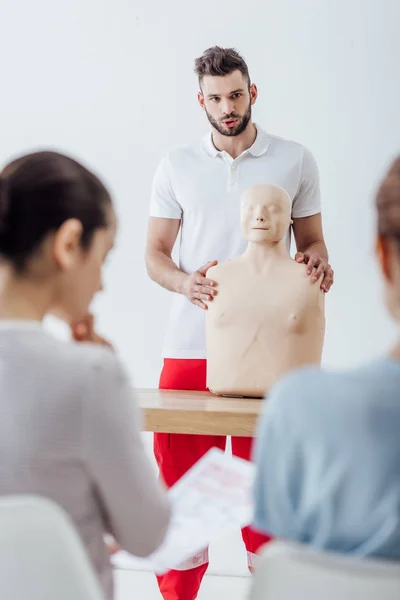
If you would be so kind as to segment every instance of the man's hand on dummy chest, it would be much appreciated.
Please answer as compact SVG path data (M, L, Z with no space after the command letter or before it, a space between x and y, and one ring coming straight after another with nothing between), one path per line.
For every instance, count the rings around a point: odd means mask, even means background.
M218 261L211 261L201 267L190 275L188 275L183 285L182 292L188 299L192 303L201 308L207 310L206 302L210 302L217 293L215 282L206 278L206 274L209 269L217 264Z

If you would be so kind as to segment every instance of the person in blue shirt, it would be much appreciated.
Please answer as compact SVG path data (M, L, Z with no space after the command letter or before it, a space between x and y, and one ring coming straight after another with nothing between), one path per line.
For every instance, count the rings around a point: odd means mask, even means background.
M257 469L255 489L255 527L278 538L308 544L318 549L396 560L400 559L400 339L388 356L351 371L336 373L313 367L307 367L289 374L276 383L269 396L259 426L255 454ZM400 322L400 156L393 164L380 185L376 198L377 220L377 253L385 288L386 304L395 321Z

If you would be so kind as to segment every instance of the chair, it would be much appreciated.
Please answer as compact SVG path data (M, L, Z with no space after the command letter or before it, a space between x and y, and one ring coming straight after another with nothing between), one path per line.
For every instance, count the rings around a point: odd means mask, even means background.
M365 559L316 551L304 546L279 542L273 542L260 554L250 589L249 600L400 600L400 564L390 562Z
M100 586L78 535L66 514L53 502L38 497L28 496L7 496L0 498L0 597L5 600L105 600Z

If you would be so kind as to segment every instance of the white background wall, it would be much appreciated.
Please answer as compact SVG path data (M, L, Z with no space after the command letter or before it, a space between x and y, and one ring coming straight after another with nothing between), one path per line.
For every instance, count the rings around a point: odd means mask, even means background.
M320 168L325 234L337 280L327 299L327 332L324 362L333 367L349 367L384 351L392 339L393 325L385 318L374 260L372 194L392 155L400 151L399 21L399 0L244 0L194 2L190 0L69 0L61 3L50 0L0 0L0 163L19 152L48 146L70 153L98 171L114 193L121 224L118 247L106 271L106 291L96 304L100 329L116 343L138 386L157 385L162 341L170 297L147 279L143 262L150 185L157 163L169 147L194 140L205 132L208 126L196 102L197 82L192 71L194 58L210 45L235 46L244 54L260 93L254 113L257 121L272 133L303 142L314 152Z

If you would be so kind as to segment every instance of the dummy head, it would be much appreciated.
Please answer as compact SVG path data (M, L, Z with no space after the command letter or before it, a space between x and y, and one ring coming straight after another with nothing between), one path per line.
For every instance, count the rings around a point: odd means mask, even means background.
M79 320L84 316L95 293L102 287L101 272L104 259L113 245L116 230L115 217L110 197L102 182L92 173L73 159L54 152L38 152L20 157L7 165L0 174L0 267L2 274L20 283L29 283L29 289L37 288L43 296L45 289L48 297L47 309L70 321Z
M265 184L253 186L247 189L242 195L241 208L241 224L243 235L249 242L274 244L280 242L285 236L292 222L291 215L291 202L289 196L286 191L279 187Z
M377 249L379 261L385 284L386 300L389 311L395 319L400 321L400 156L394 162L383 180L378 190L376 201L378 223L377 242Z

